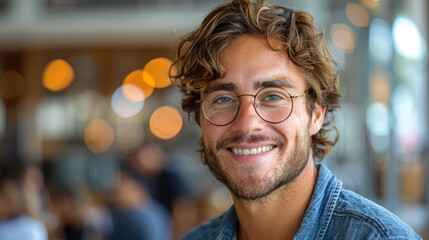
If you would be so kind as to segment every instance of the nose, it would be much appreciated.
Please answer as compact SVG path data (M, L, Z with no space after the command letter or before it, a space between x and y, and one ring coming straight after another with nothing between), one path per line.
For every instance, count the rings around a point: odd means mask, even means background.
M239 109L236 118L233 122L233 126L234 130L240 130L244 134L249 134L249 133L261 131L264 127L266 123L263 119L260 118L255 109L253 99L255 98L240 96L240 102Z

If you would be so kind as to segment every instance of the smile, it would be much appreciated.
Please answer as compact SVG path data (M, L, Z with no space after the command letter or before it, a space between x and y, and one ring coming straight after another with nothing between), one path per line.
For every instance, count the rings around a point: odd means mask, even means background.
M264 146L262 147L253 148L247 149L235 148L231 148L231 150L234 154L239 155L251 155L263 153L269 151L274 147L272 146Z

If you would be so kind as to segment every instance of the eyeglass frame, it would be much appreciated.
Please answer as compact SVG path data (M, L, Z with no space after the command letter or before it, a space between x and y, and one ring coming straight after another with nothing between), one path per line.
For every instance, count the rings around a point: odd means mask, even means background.
M229 122L225 124L217 124L211 121L207 116L204 110L203 104L208 94L201 100L201 99L196 100L195 102L200 103L203 114L206 120L210 122L212 124L218 126L225 126L230 124L235 121L238 115L240 108L240 97L245 96L249 96L253 97L253 106L255 111L260 118L266 122L270 123L271 124L276 124L281 123L285 121L289 118L293 111L294 103L293 99L296 99L305 96L309 91L310 90L305 90L303 94L299 95L291 95L287 89L283 87L274 86L270 86L268 87L264 87L257 91L255 95L250 94L246 94L236 95L233 91L225 89L223 90L214 90L217 91L224 91L228 92L232 95L237 99L237 108L236 113L233 119ZM263 90L268 88L278 88L283 90L289 95L292 104L290 112L286 118L280 121L269 121L263 118L260 114L256 108L256 96Z

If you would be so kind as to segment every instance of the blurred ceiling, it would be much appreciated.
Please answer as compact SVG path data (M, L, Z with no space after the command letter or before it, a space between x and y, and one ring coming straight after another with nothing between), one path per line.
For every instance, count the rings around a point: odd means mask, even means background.
M200 23L205 13L216 4L215 0L210 3L204 2L196 4L183 2L179 4L168 3L160 4L128 4L116 5L107 3L112 1L106 1L106 4L75 4L50 6L45 0L10 0L8 4L4 3L0 13L0 48L18 49L42 46L46 47L79 46L85 45L132 44L152 44L163 45L168 44L177 39L177 35L182 35ZM93 0L88 2L101 2Z
M0 48L7 49L18 49L40 47L70 47L86 45L169 45L183 35L198 26L208 11L223 1L203 0L0 0ZM330 0L291 0L287 1L275 0L270 2L277 4L291 6L295 8L310 10L314 9L319 13L324 11Z

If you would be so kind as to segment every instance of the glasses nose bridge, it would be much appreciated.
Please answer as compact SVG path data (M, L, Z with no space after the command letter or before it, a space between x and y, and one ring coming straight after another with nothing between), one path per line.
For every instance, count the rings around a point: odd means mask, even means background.
M258 112L256 108L256 98L257 94L253 95L254 94L243 94L239 95L236 95L236 98L239 100L240 100L240 98L244 96L253 97L253 101L251 101L251 104L257 116L258 115L260 117ZM241 101L238 101L238 108L236 113L236 117L234 119L240 114L240 109L242 108L241 105L243 104L239 102Z
M244 96L254 97L253 98L254 102L255 100L257 95L249 94L242 94L240 95L236 95L236 98L239 99Z

